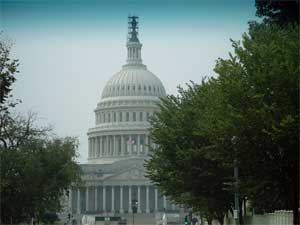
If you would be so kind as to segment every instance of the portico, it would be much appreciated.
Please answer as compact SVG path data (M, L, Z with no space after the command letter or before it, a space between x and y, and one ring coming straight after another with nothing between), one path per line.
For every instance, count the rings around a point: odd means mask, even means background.
M134 185L130 186L126 185L116 186L91 186L72 188L72 197L75 198L72 202L72 212L80 214L89 213L104 214L108 213L115 214L131 213L131 208L130 203L132 199L136 199L138 202L138 209L137 213L152 213L160 211L165 211L163 209L168 212L175 211L179 209L169 201L167 205L168 200L163 196L159 196L156 194L158 191L154 186L150 185ZM156 196L153 199L152 196ZM101 198L99 194L102 196Z

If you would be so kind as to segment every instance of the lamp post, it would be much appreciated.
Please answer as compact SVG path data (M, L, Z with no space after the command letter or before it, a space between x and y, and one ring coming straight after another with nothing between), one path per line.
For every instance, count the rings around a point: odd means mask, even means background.
M138 201L134 199L135 200L132 200L131 204L133 216L133 225L135 224L134 221L135 223L134 218L134 214L138 212L137 211Z
M235 187L234 199L235 205L234 215L235 223L237 225L239 225L239 189L238 185L239 181L237 158L237 154L236 145L239 137L233 136L231 140L233 147L235 156L234 157L234 169Z

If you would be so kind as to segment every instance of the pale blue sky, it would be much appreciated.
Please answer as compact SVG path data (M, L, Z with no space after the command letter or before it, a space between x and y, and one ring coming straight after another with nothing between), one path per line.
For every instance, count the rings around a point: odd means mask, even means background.
M198 82L205 76L212 76L215 60L219 57L225 58L231 50L231 44L229 39L239 40L248 27L247 22L256 19L255 14L254 0L141 0L50 0L0 0L0 29L15 42L11 54L20 60L18 79L14 86L13 94L17 98L22 99L23 103L18 106L18 110L24 112L30 110L38 113L42 123L54 124L56 133L61 136L70 135L79 137L80 143L79 151L80 155L79 162L85 162L87 155L87 130L94 125L94 115L93 111L100 99L101 93L105 84L112 75L120 70L126 59L126 53L127 17L130 12L140 16L140 40L143 44L142 53L143 62L147 65L149 70L161 78L168 94L175 94L177 85L183 85L190 80Z

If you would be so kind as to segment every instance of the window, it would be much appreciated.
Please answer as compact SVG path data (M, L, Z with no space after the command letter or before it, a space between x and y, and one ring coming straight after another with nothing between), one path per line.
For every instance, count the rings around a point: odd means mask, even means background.
M126 121L129 121L129 112L126 112Z
M122 122L122 112L119 112L119 121Z
M135 86L133 86L133 90L135 91Z
M136 121L136 112L133 112L133 121Z
M113 121L116 122L116 113L114 111L113 117Z
M111 120L111 116L109 112L108 114L108 122L112 121Z
M139 121L143 121L143 112L140 112L139 119Z
M149 121L150 115L150 113L148 111L146 114L146 120Z

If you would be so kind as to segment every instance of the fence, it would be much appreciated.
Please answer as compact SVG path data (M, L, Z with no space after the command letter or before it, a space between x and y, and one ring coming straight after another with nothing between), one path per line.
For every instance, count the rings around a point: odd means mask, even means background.
M248 216L244 218L245 224L246 225L293 225L293 213L292 211L282 210L278 210L273 213L269 213L261 215L258 215ZM224 225L235 225L235 222L233 218L232 217L230 218L225 218Z

